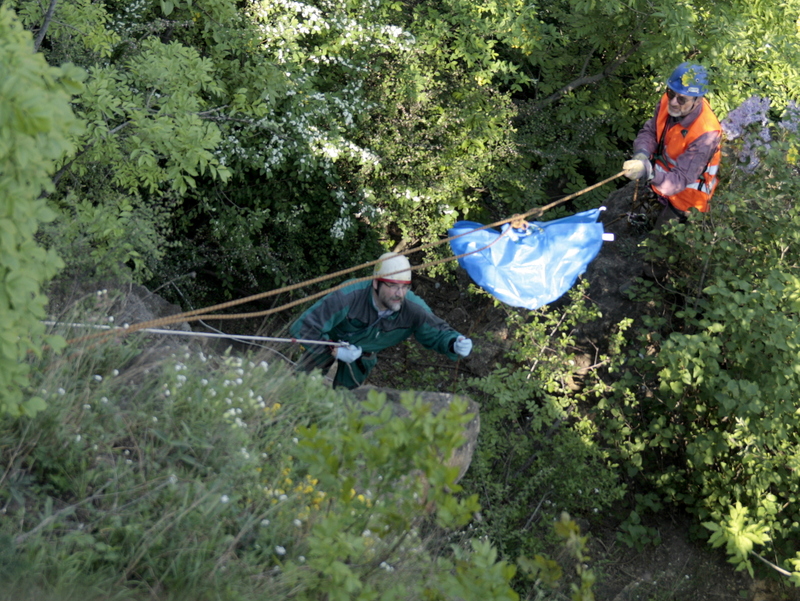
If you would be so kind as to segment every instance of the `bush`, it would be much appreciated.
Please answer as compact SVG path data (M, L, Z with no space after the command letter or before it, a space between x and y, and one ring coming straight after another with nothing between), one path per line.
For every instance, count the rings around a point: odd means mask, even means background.
M39 225L55 217L41 193L52 190L50 175L55 171L57 162L74 150L69 138L79 126L69 105L70 96L78 90L83 73L74 67L51 68L41 56L34 53L32 35L22 28L12 11L3 5L0 10L0 97L3 108L0 112L0 243L0 399L0 413L33 415L45 407L42 398L28 394L27 388L29 372L25 358L28 352L40 353L44 344L56 347L64 343L59 338L44 338L44 328L40 321L45 315L46 298L41 293L41 286L63 266L56 254L38 245L35 236Z
M481 407L481 434L472 464L463 481L465 489L480 493L482 521L471 526L479 533L486 535L497 544L505 556L534 556L553 549L552 525L565 510L589 521L604 517L610 507L622 497L625 489L618 477L606 449L601 446L589 412L598 395L607 391L596 370L614 363L617 350L611 345L609 355L598 359L598 365L578 375L575 329L597 317L596 311L587 305L584 295L587 283L582 281L569 294L569 303L563 307L511 313L508 320L515 343L506 364L497 367L489 377L470 380L471 394Z
M210 354L176 345L144 348L147 338L71 345L66 359L47 354L32 366L36 387L50 408L33 418L3 419L0 446L11 461L3 474L0 501L8 513L0 528L5 551L0 555L0 599L68 598L80 590L82 598L159 598L434 599L517 599L508 583L516 568L498 559L492 545L474 540L451 547L429 544L429 538L465 524L478 509L475 497L462 497L453 481L457 471L440 461L461 443L464 404L434 417L427 406L408 398L402 401L410 417L398 418L375 393L362 405L325 385L319 375L299 376L262 360Z
M800 191L792 152L797 140L773 129L771 147L746 145L749 161L731 174L729 188L716 193L714 215L694 215L687 226L674 224L667 239L672 241L649 251L671 265L677 284L661 309L675 317L668 333L663 318L647 319L637 347L631 350L615 393L602 403L602 430L610 436L630 474L635 474L667 502L686 506L710 532L713 546L725 545L734 564L753 573L752 557L762 546L779 559L778 569L800 583L799 515L795 505L800 492L795 474L800 447L800 431L796 403L800 389L799 280L795 273L800 215L795 200ZM645 344L655 352L644 356L640 350ZM761 120L755 133L764 141Z

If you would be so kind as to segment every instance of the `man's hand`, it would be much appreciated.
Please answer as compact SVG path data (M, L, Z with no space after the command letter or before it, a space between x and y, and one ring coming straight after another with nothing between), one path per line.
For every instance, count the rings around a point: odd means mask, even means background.
M346 346L335 347L335 358L346 363L351 363L359 358L362 353L361 347L350 344Z
M473 345L472 340L463 336L459 336L455 341L453 345L453 351L462 357L466 357L470 354Z
M652 164L650 162L648 157L640 153L636 153L632 159L624 162L623 167L624 175L630 179L635 180L645 178L646 181L650 181L653 176Z

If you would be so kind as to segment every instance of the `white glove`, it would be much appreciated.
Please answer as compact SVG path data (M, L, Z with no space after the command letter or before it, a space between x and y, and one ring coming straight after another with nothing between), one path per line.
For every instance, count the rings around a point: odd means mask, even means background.
M463 336L459 336L454 343L453 348L454 352L462 357L466 357L470 354L473 345L472 340Z
M630 179L633 180L644 178L647 182L651 180L653 176L652 169L652 165L649 160L648 157L641 153L635 154L633 159L624 162L623 167L624 175Z
M359 358L362 353L361 347L350 344L346 346L335 347L335 358L346 363L351 363Z

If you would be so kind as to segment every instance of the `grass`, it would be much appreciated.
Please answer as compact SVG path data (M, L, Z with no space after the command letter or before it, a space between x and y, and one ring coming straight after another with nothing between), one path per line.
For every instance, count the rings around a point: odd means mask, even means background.
M445 531L461 528L478 509L474 498L458 497L452 471L439 460L460 443L460 408L435 417L428 408L407 398L408 418L394 417L377 395L358 407L350 396L327 387L320 375L300 376L256 356L211 355L200 348L161 343L134 335L128 339L72 345L62 356L48 354L32 363L32 389L48 402L48 408L33 418L0 417L0 510L0 597L3 601L185 599L245 600L254 599L448 598L469 590L487 599L512 599L509 583L513 568L498 558L489 543L462 538L454 547L441 545Z

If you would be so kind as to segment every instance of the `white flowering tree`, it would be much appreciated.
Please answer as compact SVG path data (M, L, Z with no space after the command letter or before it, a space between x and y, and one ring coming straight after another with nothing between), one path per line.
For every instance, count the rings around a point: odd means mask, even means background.
M518 0L481 3L465 0L428 0L419 3L370 0L252 1L238 4L228 0L177 0L93 3L83 0L11 1L51 65L72 60L90 73L76 110L89 126L76 143L78 154L58 170L52 200L64 216L47 233L70 262L110 266L127 261L145 278L157 268L161 281L193 271L208 275L207 287L238 294L305 278L375 256L380 237L386 246L440 237L456 218L489 219L532 207L554 192L573 191L617 171L639 126L652 110L667 74L682 60L699 60L712 69L712 101L721 116L751 94L753 85L779 108L798 96L796 28L778 2L666 3L569 0L536 8Z
M483 123L464 125L477 106L497 114L493 97L479 90L471 101L473 78L447 72L446 56L437 56L434 36L422 48L404 24L412 17L388 2L248 2L241 8L231 1L107 3L103 6L75 0L55 0L48 6L20 0L13 4L36 39L36 45L53 64L73 60L90 74L76 110L89 126L76 142L77 157L61 165L51 199L64 216L47 234L69 260L109 266L128 261L145 278L158 264L161 277L190 270L209 271L228 289L275 284L329 270L332 265L375 256L377 235L387 225L408 222L422 208L417 224L434 215L453 215L467 187L478 188L487 160L480 159L480 170L464 162L479 148L495 144L508 120L503 108L489 132ZM168 262L159 263L172 239ZM427 200L418 206L407 201L410 197Z

